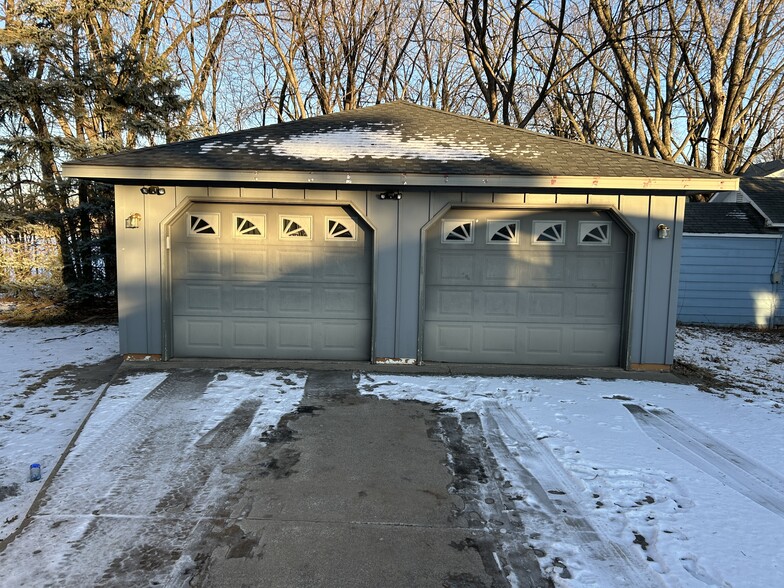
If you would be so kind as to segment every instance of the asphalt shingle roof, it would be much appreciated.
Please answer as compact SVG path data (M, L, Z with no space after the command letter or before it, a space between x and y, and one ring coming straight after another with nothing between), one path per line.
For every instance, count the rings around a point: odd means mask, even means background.
M198 168L269 171L401 173L463 175L568 176L714 179L726 179L726 175L500 125L403 102L394 102L376 106L186 141L71 162L93 166Z
M766 227L764 219L750 203L712 203L690 202L686 204L684 227L684 233L721 234L754 234L777 233L778 231Z
M744 175L746 177L762 177L782 172L784 169L784 159L777 160L751 165Z
M784 224L784 178L776 178L744 177L740 179L740 188L765 214L774 224Z

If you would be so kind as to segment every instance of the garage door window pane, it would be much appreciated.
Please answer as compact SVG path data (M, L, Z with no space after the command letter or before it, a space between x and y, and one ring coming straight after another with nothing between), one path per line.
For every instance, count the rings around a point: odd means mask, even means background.
M189 235L204 236L220 236L220 215L217 213L194 213L189 215L188 231Z
M578 243L581 245L610 245L611 230L611 226L609 222L586 221L580 221L579 226L579 238Z
M488 244L517 244L519 241L519 221L497 220L499 221L488 221Z
M283 240L304 239L311 240L312 228L312 217L308 216L280 216L280 238Z
M264 215L254 215L234 214L234 236L241 238L264 238L266 231L266 219Z
M474 243L474 221L462 219L448 219L442 221L442 243Z
M346 218L326 218L326 240L356 241L356 225L353 220Z
M565 244L565 221L533 221L533 227L532 238L534 244Z

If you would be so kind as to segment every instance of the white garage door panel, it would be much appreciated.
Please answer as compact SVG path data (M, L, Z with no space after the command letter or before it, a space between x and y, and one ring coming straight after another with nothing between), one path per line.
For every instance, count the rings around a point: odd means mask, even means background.
M538 210L478 210L456 209L449 212L441 223L434 223L427 236L423 356L425 360L451 362L614 366L619 364L626 282L626 234L608 213L594 211ZM516 226L513 237L503 243L488 237L500 224ZM560 225L551 233L552 243L537 239L538 231L553 224ZM588 231L601 224L588 243L579 241ZM447 232L457 224L462 226L447 239Z
M217 357L295 359L368 359L370 354L371 310L371 254L368 233L349 212L337 207L286 206L223 204L194 204L171 228L172 241L171 260L172 355L180 357ZM332 218L349 227L351 238L333 239L327 233ZM195 233L189 224L194 216L206 219L209 233ZM251 234L238 234L237 217L252 220ZM295 221L298 226L283 222L283 218Z

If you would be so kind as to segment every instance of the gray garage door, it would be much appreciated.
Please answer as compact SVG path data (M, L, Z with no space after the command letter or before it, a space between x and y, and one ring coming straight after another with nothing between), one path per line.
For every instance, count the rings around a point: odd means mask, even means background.
M549 209L544 211L454 209L430 228L427 237L423 359L432 361L520 364L609 366L619 366L624 296L627 236L609 214L602 212Z
M371 245L367 230L352 211L338 207L219 204L193 204L171 227L172 356L178 357L280 358L295 359L368 359L370 355L370 319Z

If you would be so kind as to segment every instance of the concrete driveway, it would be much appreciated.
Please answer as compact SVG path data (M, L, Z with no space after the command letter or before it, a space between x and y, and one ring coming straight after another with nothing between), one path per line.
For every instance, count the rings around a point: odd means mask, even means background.
M525 528L502 490L503 479L484 444L478 419L473 414L458 416L424 403L392 401L359 395L351 371L311 371L294 376L226 373L208 369L178 369L164 374L126 367L105 395L60 470L53 476L22 533L0 555L0 585L115 586L161 585L174 586L545 586L535 555L526 548ZM275 427L264 426L257 415L289 410Z

